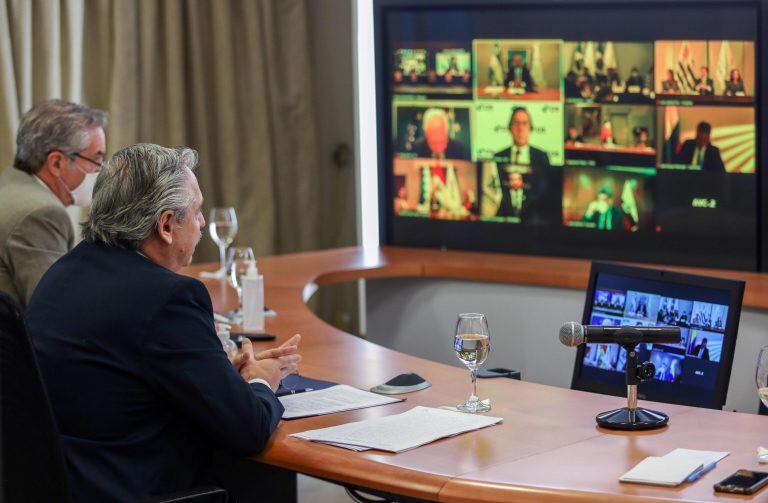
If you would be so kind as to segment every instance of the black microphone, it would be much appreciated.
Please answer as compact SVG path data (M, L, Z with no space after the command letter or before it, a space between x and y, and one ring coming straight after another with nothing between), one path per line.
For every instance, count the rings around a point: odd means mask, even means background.
M567 346L577 346L583 343L616 343L624 345L635 345L641 343L679 343L681 339L681 331L679 327L669 326L652 327L632 326L616 326L584 325L574 322L567 322L560 327L559 336L561 343Z

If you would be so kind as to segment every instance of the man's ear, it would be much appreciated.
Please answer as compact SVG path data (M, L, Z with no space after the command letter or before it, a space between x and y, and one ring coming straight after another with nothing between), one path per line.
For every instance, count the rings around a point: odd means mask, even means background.
M156 230L159 238L169 245L172 244L173 238L173 232L176 221L173 211L165 210L161 215L156 224Z
M48 154L44 163L44 166L48 166L51 173L59 177L61 176L61 170L63 169L66 158L61 152L53 151Z

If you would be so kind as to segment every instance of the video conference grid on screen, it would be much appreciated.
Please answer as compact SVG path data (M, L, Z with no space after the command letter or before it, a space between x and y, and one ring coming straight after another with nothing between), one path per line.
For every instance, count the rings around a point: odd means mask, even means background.
M692 387L712 391L715 387L721 359L729 309L727 305L710 301L712 295L703 295L698 288L688 287L684 292L669 296L661 292L657 282L642 283L634 279L630 287L627 280L611 275L600 274L596 283L588 324L597 325L630 326L679 326L681 330L681 340L679 344L642 344L638 346L638 358L640 362L649 361L655 365L654 381L660 383L671 383L676 387ZM626 366L626 352L616 344L593 344L586 344L582 365L582 376L586 367L599 370L592 378L601 379L599 372L616 375L615 380L623 380Z
M735 230L726 223L753 218L755 202L740 196L754 183L755 161L755 81L754 42L733 40L660 40L648 42L476 39L469 46L450 42L395 45L392 61L393 187L395 216L403 217L498 222L536 226L635 232L710 233L724 237Z

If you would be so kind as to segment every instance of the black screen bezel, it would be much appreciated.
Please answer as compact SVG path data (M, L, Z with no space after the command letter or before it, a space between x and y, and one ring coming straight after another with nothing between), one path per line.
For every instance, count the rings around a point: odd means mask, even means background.
M672 2L665 0L576 0L485 0L473 2L466 0L374 0L374 34L376 82L378 177L379 241L384 245L514 253L668 264L748 270L764 270L768 265L768 232L763 232L763 223L768 221L768 207L762 203L761 193L768 193L768 178L762 175L762 152L768 148L768 139L761 135L763 118L768 116L761 96L768 95L768 79L761 79L761 56L768 53L765 46L768 39L763 33L768 27L768 0L679 0ZM391 86L384 70L388 68L386 12L391 9L435 9L468 8L475 9L508 7L521 8L555 8L559 6L620 9L630 7L658 9L661 15L665 7L674 6L694 9L702 7L750 7L756 9L755 42L756 85L754 110L756 133L755 227L754 239L746 243L750 251L748 256L729 257L727 243L700 238L668 236L645 233L641 235L595 236L594 231L583 229L515 229L515 237L503 236L504 224L485 222L456 222L411 218L399 218L406 239L395 239L394 224L396 218L392 211L392 182L391 163L393 148L390 140L391 124Z
M709 401L698 400L687 397L677 397L665 395L644 395L642 383L638 387L638 391L642 398L653 401L717 409L722 409L726 400L730 378L741 310L745 283L739 280L734 280L682 273L674 271L631 266L621 264L601 262L592 262L582 318L584 326L589 323L598 275L608 274L646 280L673 283L696 288L705 288L729 292L729 310L719 368L715 386ZM581 377L585 347L583 343L577 349L571 388L578 390L601 393L616 396L626 396L626 385L618 386L602 382L585 379Z

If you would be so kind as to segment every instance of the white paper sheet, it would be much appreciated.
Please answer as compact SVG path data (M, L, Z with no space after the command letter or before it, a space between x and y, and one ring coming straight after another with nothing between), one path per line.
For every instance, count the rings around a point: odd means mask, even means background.
M362 390L346 385L337 385L325 389L283 396L278 398L285 408L283 419L291 419L328 414L345 411L382 405L403 401L403 398L394 398Z
M706 451L678 448L661 457L648 457L622 476L619 481L668 486L676 486L682 483L696 470L716 462L729 455L729 452L711 451Z
M705 465L711 462L717 462L730 454L727 452L694 450L690 449L678 448L663 456L666 458L683 458L696 460Z
M503 418L457 412L418 406L404 413L361 421L332 427L298 433L291 435L300 438L354 449L365 448L396 452L401 452L412 449L439 439L497 424Z
M677 486L687 479L692 473L703 466L701 462L695 459L691 458L667 459L666 457L647 457L633 468L621 477L619 481L668 486Z

